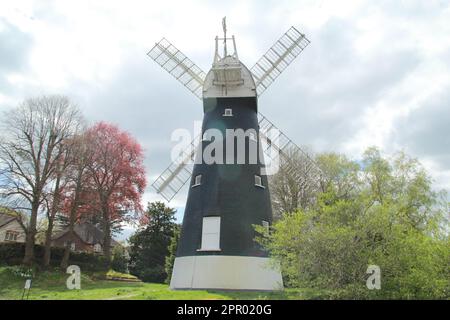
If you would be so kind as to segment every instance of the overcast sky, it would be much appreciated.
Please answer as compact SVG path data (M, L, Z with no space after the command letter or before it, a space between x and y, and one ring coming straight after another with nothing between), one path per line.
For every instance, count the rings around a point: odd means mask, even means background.
M259 110L299 145L309 146L314 151L337 151L357 160L368 146L379 146L387 155L401 149L418 158L432 174L437 188L450 188L450 2L444 0L412 1L336 1L328 0L302 1L262 0L248 1L89 1L1 0L0 5L0 112L13 107L26 97L54 93L67 95L82 109L89 122L109 121L128 131L144 146L149 184L144 201L162 200L149 186L170 162L171 132L179 127L193 130L193 122L202 118L202 103L145 55L164 36L206 72L213 60L214 37L221 32L221 18L227 16L229 34L235 34L240 60L250 68L292 24L308 36L312 43L259 100ZM186 193L184 189L171 203L182 214Z

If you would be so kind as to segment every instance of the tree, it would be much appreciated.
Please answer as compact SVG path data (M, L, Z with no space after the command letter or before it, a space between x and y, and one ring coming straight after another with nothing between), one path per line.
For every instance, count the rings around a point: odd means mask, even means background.
M169 245L174 235L176 225L174 221L175 210L166 206L161 202L148 203L147 209L144 214L143 224L140 228L130 239L130 273L137 276L144 281L163 283L167 276L165 269L165 261L166 257L169 253Z
M359 175L361 169L359 164L353 161L349 160L346 156L334 153L324 153L317 155L316 162L321 171L319 182L320 186L320 192L323 194L332 191L336 196L335 202L338 199L348 199L358 193L361 187L361 183Z
M45 233L44 246L43 266L47 268L50 264L51 254L51 245L56 216L61 210L61 202L62 194L66 186L69 182L68 175L68 170L74 159L73 152L74 150L72 141L68 140L58 147L64 150L60 150L61 155L60 159L58 159L54 173L53 186L48 194L44 196L46 212L47 226Z
M181 226L177 224L174 229L174 233L171 239L168 249L168 254L165 259L165 271L167 275L167 277L165 281L166 283L170 283L171 278L175 259L176 257L176 253L180 237L181 231Z
M71 142L71 151L69 163L71 164L66 171L66 184L60 195L63 205L61 211L67 218L69 239L73 240L74 236L74 229L75 225L82 217L92 213L92 196L93 192L88 169L92 162L94 152L90 144L87 132L73 138ZM60 265L62 269L66 269L68 265L70 254L70 243L66 243L64 253Z
M418 161L400 153L391 158L384 158L378 149L371 148L364 154L362 167L342 156L329 154L322 156L322 165L326 164L324 174L328 177L316 206L287 214L273 226L272 232L268 233L261 227L256 228L260 234L257 239L281 265L286 286L306 287L318 289L328 297L341 298L444 298L448 296L450 274L448 264L450 260L449 243L448 202L441 199L441 194L432 192L431 181ZM382 274L382 289L371 291L366 288L367 268L370 264L380 266Z
M29 212L29 221L26 231L26 239L24 263L31 264L34 256L34 248L38 215L44 200L44 193L55 173L62 151L61 145L78 131L81 123L81 116L78 110L66 97L60 96L41 96L43 97L28 99L18 107L5 115L3 123L4 127L3 134L0 145L0 163L2 184L1 189L2 196L6 198L15 198L20 205L14 209L25 210Z
M90 200L85 204L91 212L99 212L102 219L102 228L104 233L103 246L104 254L107 260L111 262L111 226L115 223L129 218L127 211L141 212L141 198L146 185L145 169L143 163L143 154L142 149L138 142L127 133L122 131L116 126L102 122L100 122L87 130L87 138L92 154L92 158L88 166L89 176L89 184L92 190L84 196Z
M280 167L278 172L269 178L269 185L271 193L272 205L275 219L280 218L285 212L293 212L299 208L307 208L314 204L318 189L318 185L317 181L319 177L315 174L318 172L311 167L312 163L311 161L313 157L310 152L302 152L298 150L291 150L286 152L286 156L280 157Z
M395 202L398 206L398 214L397 219L401 219L403 223L407 223L416 229L423 230L427 228L435 218L440 219L439 213L436 218L434 207L437 205L441 207L442 203L438 203L440 199L440 194L432 190L432 183L431 179L425 170L417 160L407 156L403 151L399 153L389 161L381 156L380 151L375 148L370 148L364 154L363 162L364 164L364 172L373 202L388 203Z
M120 245L118 245L113 248L111 268L115 271L123 273L128 273L128 255L127 250L124 246Z

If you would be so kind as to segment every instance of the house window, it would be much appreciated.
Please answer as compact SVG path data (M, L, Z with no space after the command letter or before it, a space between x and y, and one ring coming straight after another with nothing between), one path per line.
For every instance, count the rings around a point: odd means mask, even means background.
M201 249L198 251L220 251L220 226L221 218L216 216L214 217L204 217L203 220L202 230Z
M262 180L261 176L257 175L255 175L255 186L259 187L264 188L263 183L262 185Z
M194 183L192 187L196 187L201 185L202 175L197 175L196 177L195 175Z
M224 112L223 116L229 117L233 116L232 109L230 108L226 108Z
M94 245L94 252L96 253L100 253L102 250L101 245L97 243L97 244Z
M71 251L75 251L76 247L75 243L74 242L66 241L64 243L64 247L69 247Z
M17 241L17 240L19 233L19 232L9 230L7 231L6 232L5 237L5 241L15 241L13 242Z

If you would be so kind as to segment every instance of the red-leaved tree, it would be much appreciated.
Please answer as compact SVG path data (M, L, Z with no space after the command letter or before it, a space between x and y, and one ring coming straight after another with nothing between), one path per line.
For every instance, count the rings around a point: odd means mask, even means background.
M102 228L104 233L103 246L104 255L109 262L111 259L111 226L116 223L136 216L136 213L142 212L141 200L146 184L145 169L143 163L143 152L139 143L128 133L120 130L117 126L103 122L99 122L87 130L87 142L92 153L91 158L87 167L88 175L89 192L84 192L83 211L101 214Z

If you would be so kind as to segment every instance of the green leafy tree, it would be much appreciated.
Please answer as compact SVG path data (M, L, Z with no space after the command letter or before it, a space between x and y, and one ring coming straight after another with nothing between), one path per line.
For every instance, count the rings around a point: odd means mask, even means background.
M121 245L118 245L113 248L112 253L112 257L111 268L115 271L123 273L128 273L128 255L125 247Z
M445 194L432 191L431 180L418 161L400 152L391 158L383 157L378 149L370 148L364 155L362 166L341 156L329 154L319 157L320 164L327 180L322 181L323 188L315 207L284 214L282 219L274 224L269 234L260 227L256 227L260 235L257 239L281 265L286 286L315 288L327 297L338 298L382 298L405 299L448 298L450 286L450 264L448 206ZM368 290L365 283L368 277L366 273L368 265L378 265L381 270L381 290Z
M153 202L148 204L147 208L144 214L144 219L140 228L130 239L130 263L129 265L130 273L137 276L143 281L163 283L167 277L165 269L165 261L166 257L169 253L169 245L174 234L175 226L175 210L166 206L161 202Z
M309 164L313 155L308 151L304 152L293 149L286 151L288 157L281 157L279 170L276 174L269 176L269 186L271 193L272 206L275 220L279 218L286 212L292 212L299 208L306 209L315 203L317 193L315 172L309 168Z
M173 236L169 245L168 252L168 254L165 259L165 271L167 275L166 282L166 283L170 283L173 267L176 255L176 252L178 244L180 237L181 230L180 225L175 225L174 232Z

